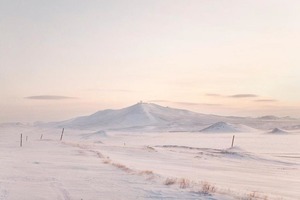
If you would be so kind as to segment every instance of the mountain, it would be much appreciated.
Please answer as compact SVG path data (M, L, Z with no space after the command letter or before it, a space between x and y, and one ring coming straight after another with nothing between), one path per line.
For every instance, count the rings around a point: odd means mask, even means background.
M279 117L271 115L265 115L267 116L262 116L257 118L257 119L264 120L271 120L269 121L276 120L297 120L294 118L289 117L291 116Z
M208 124L216 121L219 117L212 115L208 115L192 112L191 111L166 107L151 103L138 103L132 106L117 110L107 110L99 111L91 115L74 118L66 121L50 123L52 126L68 128L80 129L103 130L133 130L148 129L152 130L154 129L171 131L174 130L186 130L186 128L191 131L191 126L195 127L202 127Z
M274 128L274 129L269 132L269 133L276 134L282 134L287 133L287 132L283 130L278 128Z
M246 132L253 132L258 131L250 127L240 124L232 124L224 122L218 122L216 123L215 123L206 128L202 129L200 132L209 133L229 133Z
M246 117L223 116L203 114L181 109L166 107L151 103L145 103L141 102L125 108L113 110L113 109L102 110L90 115L78 117L64 121L47 123L37 123L36 126L43 126L60 128L81 129L96 131L107 130L130 131L198 131L204 129L202 131L217 130L239 132L249 132L254 130L250 127L267 130L275 126L279 127L299 125L300 122L296 120L264 120L256 118ZM215 123L217 123L208 129L205 128ZM222 123L218 123L216 122L224 122Z
M257 118L257 119L266 120L277 120L281 118L271 115L265 115L267 116L262 116Z

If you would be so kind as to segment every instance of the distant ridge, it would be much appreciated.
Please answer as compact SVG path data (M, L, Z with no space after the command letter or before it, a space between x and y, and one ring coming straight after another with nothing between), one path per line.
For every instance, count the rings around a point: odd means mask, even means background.
M300 130L300 125L292 125L294 126L289 126L283 127L281 128L288 130Z
M241 124L232 124L224 122L218 122L214 124L213 124L208 127L201 130L200 132L209 133L230 133L247 132L253 132L256 130L252 128Z
M288 132L278 128L274 128L274 129L269 132L269 133L276 134L281 134L288 133Z
M289 117L291 116L279 117L271 115L265 115L267 116L262 116L257 118L257 119L264 120L297 120L294 118Z

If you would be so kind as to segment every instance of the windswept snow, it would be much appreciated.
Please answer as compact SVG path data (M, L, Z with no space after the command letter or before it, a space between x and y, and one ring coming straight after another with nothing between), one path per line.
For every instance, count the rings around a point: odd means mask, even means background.
M299 198L300 173L299 150L299 134L294 134L274 136L257 132L236 135L235 147L230 149L232 133L224 134L200 134L196 132L172 133L161 132L153 133L112 132L65 129L63 141L60 141L61 129L26 127L0 127L0 155L1 159L0 172L0 200L41 199L47 200L60 199L88 200L101 199L191 199L216 200L245 199L283 199L290 200ZM19 147L20 133L23 133L23 147ZM43 133L43 139L39 138Z
M85 139L93 139L91 140L96 139L103 138L108 137L108 136L105 131L96 131L98 132L88 133L82 134L82 138Z

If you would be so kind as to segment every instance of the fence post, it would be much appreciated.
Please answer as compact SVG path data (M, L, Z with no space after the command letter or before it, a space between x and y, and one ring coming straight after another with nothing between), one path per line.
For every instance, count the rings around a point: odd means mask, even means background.
M21 133L20 140L20 147L22 147L22 135Z
M234 144L235 135L233 135L231 147L232 148Z
M60 139L61 142L63 137L64 132L64 128L63 127Z

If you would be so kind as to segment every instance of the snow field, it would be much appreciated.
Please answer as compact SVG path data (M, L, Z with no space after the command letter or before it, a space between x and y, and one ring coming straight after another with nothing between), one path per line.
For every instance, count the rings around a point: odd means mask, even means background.
M0 200L35 199L158 199L276 199L297 199L300 195L298 188L300 187L299 134L277 135L258 133L228 133L214 134L194 132L174 133L159 132L155 133L132 132L97 132L73 130L66 129L62 143L59 141L61 130L57 129L26 127L2 127L0 133L0 155L1 159L0 174ZM28 141L23 140L23 148L19 147L20 133L28 137ZM236 134L235 147L230 149L232 134ZM42 133L43 139L39 140Z

